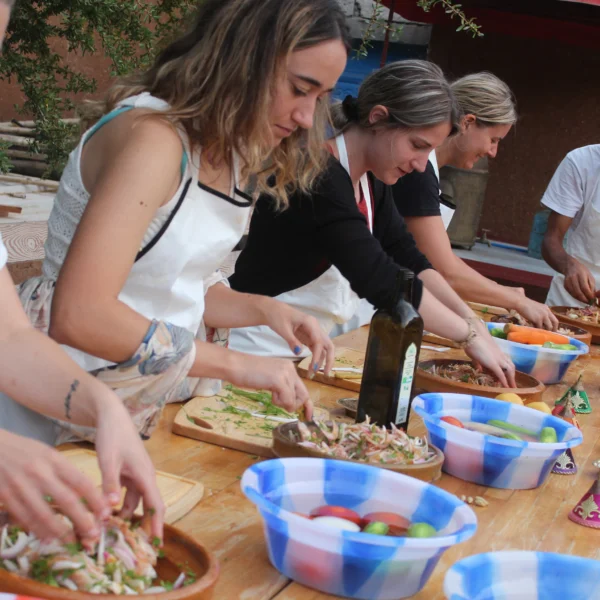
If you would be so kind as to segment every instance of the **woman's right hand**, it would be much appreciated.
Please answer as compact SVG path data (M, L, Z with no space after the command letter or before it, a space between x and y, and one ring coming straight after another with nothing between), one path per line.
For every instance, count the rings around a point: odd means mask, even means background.
M95 443L102 479L104 495L113 509L121 502L121 489L125 486L126 492L121 513L124 518L131 518L141 499L143 501L144 515L150 522L153 537L163 540L164 504L157 485L155 469L129 414L118 397L106 387L105 397L99 402L96 426L97 427Z
M70 519L80 539L86 544L96 541L100 533L99 522L110 516L110 507L100 490L67 459L57 451L37 441L19 436L6 431L0 431L0 502L15 522L42 540L57 538L67 541L74 541L73 531L57 514L49 504L49 497L60 512Z
M477 334L465 348L466 354L474 360L479 365L486 368L495 375L504 387L516 388L515 373L515 367L510 358L506 355L501 350L484 327L475 326Z
M266 389L272 393L272 400L274 404L292 413L296 412L300 407L304 406L307 420L312 418L312 404L306 387L297 373L294 362L290 359L270 358L250 355L236 352L236 365L229 380L236 386L255 389Z

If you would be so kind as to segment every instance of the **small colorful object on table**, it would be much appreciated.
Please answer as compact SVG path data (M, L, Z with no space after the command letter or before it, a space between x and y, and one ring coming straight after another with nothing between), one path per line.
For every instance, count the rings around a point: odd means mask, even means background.
M560 455L553 466L552 473L563 475L572 475L577 473L577 468L573 454L571 449L569 448Z
M422 394L413 400L413 410L423 418L430 442L441 448L445 454L444 471L464 480L492 487L511 489L531 489L540 486L545 480L559 456L567 449L582 444L582 434L580 430L561 419L526 407L482 397L453 394ZM551 427L556 435L556 443L549 443L502 438L469 429L471 424L480 424L485 428L491 427L496 430L498 425L509 426L518 436L520 431L534 434L539 437L542 432L549 433ZM465 425L464 430L441 420L446 416L456 417Z
M472 537L476 530L476 517L472 509L447 492L417 479L363 464L326 459L287 458L256 463L244 473L241 484L243 492L258 508L262 517L269 558L274 567L286 576L304 585L334 595L367 600L392 600L411 597L424 587L445 550ZM310 514L314 509L325 504L349 509L360 515L375 517L378 522L385 522L382 513L392 513L411 523L425 523L436 531L435 537L420 538L398 537L376 533L341 531L304 518L293 513Z
M569 519L577 524L592 528L600 529L600 473L597 479L587 492L581 499L569 515Z
M552 470L553 473L563 475L571 475L577 473L577 468L572 450L569 448L562 454L558 458ZM558 403L553 410L552 414L581 430L581 428L577 420L572 404L572 396L568 396L563 404Z
M583 386L582 379L582 374L580 374L575 384L569 388L561 398L555 402L555 406L562 406L570 399L573 408L576 413L587 414L591 413L592 411L588 396Z
M503 551L474 555L457 562L447 573L444 580L444 592L448 600L595 600L600 598L600 561L574 556L543 552Z
M545 384L560 383L572 362L579 356L589 352L589 347L578 340L568 337L568 343L576 349L557 349L540 345L533 345L496 337L500 332L504 332L504 325L500 323L486 323L488 330L502 351L511 358L517 370L530 375Z

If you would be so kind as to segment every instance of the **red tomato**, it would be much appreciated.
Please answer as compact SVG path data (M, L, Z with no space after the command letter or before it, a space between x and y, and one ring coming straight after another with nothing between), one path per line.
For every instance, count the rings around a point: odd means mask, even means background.
M464 426L460 420L454 417L450 416L445 416L441 418L441 420L452 425L456 426L460 428L464 428Z
M347 520L352 522L359 526L362 524L362 519L355 511L341 506L335 506L325 505L312 510L309 517L314 518L314 517L331 516Z
M398 514L390 512L373 512L363 516L363 524L365 526L372 522L382 522L388 525L389 529L388 535L397 536L404 536L411 524L409 520Z

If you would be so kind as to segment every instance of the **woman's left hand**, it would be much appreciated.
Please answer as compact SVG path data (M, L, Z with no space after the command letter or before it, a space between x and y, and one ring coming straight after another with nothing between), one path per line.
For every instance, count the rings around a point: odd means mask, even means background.
M301 354L303 344L309 348L313 357L312 369L317 372L323 363L324 370L327 375L333 366L334 360L334 344L315 318L295 309L284 303L274 300L265 315L266 319L266 325L286 340L291 350L297 355Z
M482 366L492 372L501 383L503 387L516 388L515 371L515 367L511 359L503 353L499 346L496 344L484 325L477 319L472 321L477 334L468 345L464 349L465 353L474 360L477 366Z

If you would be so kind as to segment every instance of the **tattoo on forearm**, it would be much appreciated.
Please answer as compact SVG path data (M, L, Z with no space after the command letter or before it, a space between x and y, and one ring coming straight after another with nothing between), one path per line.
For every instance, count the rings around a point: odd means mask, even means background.
M71 411L71 399L73 394L76 390L80 383L76 378L71 385L69 392L66 397L64 403L65 410L65 414L66 418L70 420L71 418L70 409Z

